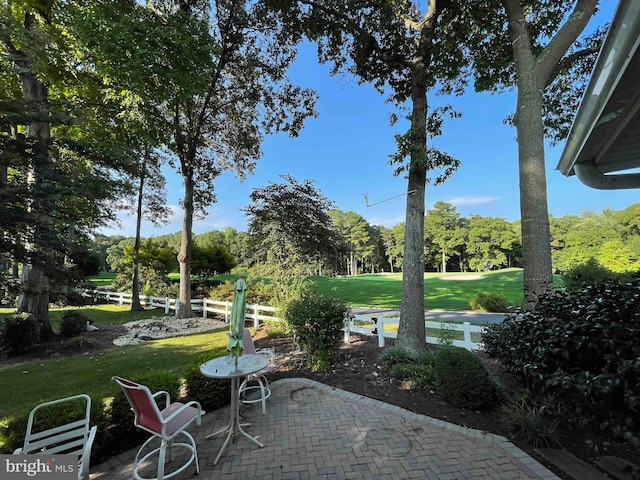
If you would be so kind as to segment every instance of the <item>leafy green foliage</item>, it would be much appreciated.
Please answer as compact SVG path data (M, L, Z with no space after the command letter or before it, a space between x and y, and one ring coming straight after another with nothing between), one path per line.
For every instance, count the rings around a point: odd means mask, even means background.
M588 285L602 285L619 277L619 276L600 264L595 258L591 258L584 263L570 268L562 275L562 279L565 286L569 291L578 291Z
M0 321L0 355L7 356L19 355L28 351L30 347L36 344L40 341L40 329L39 322L31 314L25 313L16 313L1 320Z
M434 371L437 389L450 403L461 408L484 409L491 408L495 400L495 388L483 363L474 353L462 348L451 347L440 349L435 357Z
M192 248L192 274L198 277L204 282L215 274L222 274L230 272L237 264L235 258L229 253L225 247L217 245L209 245L202 247L194 244Z
M507 416L509 420L511 428L515 436L527 443L532 445L536 448L548 448L552 442L557 442L559 419L549 420L544 417L545 407L532 406L525 400L511 401L500 408Z
M404 381L404 387L411 389L427 389L434 388L435 384L435 374L434 367L435 355L430 351L424 351L416 355L411 352L407 349L402 347L391 347L384 350L380 357L380 359L385 368L389 370L393 376Z
M510 304L506 297L500 293L491 292L491 293L481 291L469 300L469 305L472 310L480 310L488 312L495 312L499 313L508 311Z
M498 359L513 372L520 375L534 393L548 397L550 406L568 422L577 424L598 423L615 437L637 441L636 425L640 425L640 361L640 346L637 341L640 312L637 307L640 300L640 279L635 278L626 282L610 281L600 285L587 286L576 292L561 291L541 297L533 311L511 313L502 324L488 325L483 337L487 354Z
M349 308L347 304L338 299L309 292L304 294L299 298L290 302L285 311L285 319L298 337L301 345L307 353L307 361L314 370L322 370L328 367L335 359L339 350L342 339L345 321Z
M86 327L90 319L78 311L73 310L65 312L62 316L60 327L60 334L63 336L74 336L82 333L86 331Z

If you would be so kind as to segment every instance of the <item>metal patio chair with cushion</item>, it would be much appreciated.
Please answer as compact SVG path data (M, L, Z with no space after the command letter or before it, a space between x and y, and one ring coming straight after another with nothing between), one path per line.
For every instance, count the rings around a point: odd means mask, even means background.
M91 399L86 393L72 396L43 403L34 408L29 414L24 445L12 452L17 455L26 454L44 454L48 455L63 454L79 455L78 468L78 480L88 480L89 476L90 455L92 446L97 430L96 426L90 427L90 419Z
M241 403L246 404L251 404L260 402L262 406L262 413L266 414L266 400L270 397L271 393L268 380L265 375L276 368L276 356L274 350L262 349L256 350L250 331L246 327L243 331L243 349L245 354L253 354L264 355L268 357L269 363L265 368L247 376L241 384L239 388L239 398Z
M170 478L182 472L195 460L196 474L200 472L196 445L194 437L185 429L194 423L201 425L201 418L205 413L198 402L192 401L185 403L170 401L170 395L165 391L159 391L153 394L146 386L114 375L113 380L119 384L130 404L135 415L134 425L153 434L139 449L134 462L133 474L136 479L143 480ZM179 447L187 449L189 457L180 468L165 475L166 453L168 447L173 461L173 447ZM142 477L139 471L150 458L158 454L157 471L157 477ZM160 438L160 446L153 449L141 457L148 444ZM156 397L164 397L164 408L160 409L156 401ZM187 442L174 442L174 438L181 434Z

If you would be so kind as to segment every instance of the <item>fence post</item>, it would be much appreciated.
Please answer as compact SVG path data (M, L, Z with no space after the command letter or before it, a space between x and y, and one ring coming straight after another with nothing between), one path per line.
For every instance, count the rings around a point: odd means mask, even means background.
M208 300L207 298L203 298L202 301L202 318L206 319L207 317L207 304Z
M253 308L254 320L254 328L258 328L259 327L258 310L258 304L254 304Z
M170 309L170 301L169 297L165 297L165 315L169 313Z
M384 318L385 317L381 316L377 318L378 322L377 324L378 336L378 342L379 348L383 348L385 346L384 325Z
M229 308L230 302L226 301L225 304L225 323L229 323L230 320L229 319L230 314L229 313Z
M348 316L346 320L344 329L343 330L344 334L343 341L345 344L349 343L350 337L350 328L353 317L349 316Z
M470 326L470 322L463 322L464 330L463 329L465 347L467 350L472 351L471 338Z

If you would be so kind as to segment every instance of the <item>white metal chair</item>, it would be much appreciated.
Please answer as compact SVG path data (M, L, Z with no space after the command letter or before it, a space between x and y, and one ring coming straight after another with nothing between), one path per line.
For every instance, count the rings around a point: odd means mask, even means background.
M175 402L171 403L169 394L165 391L159 391L152 394L148 387L114 375L113 380L120 385L135 414L134 425L153 434L140 448L135 458L133 473L136 480L150 480L150 477L141 477L139 471L149 458L158 455L157 472L157 477L151 477L156 480L172 477L182 472L195 460L196 474L200 473L196 443L194 437L185 429L193 423L201 425L201 418L205 413L198 402L192 401L187 403ZM190 456L181 467L174 471L165 475L166 452L168 447L173 461L173 447L187 448ZM160 446L141 456L147 445L152 441L160 438ZM165 399L165 406L161 411L154 398L162 395ZM174 443L174 438L181 434L186 438L187 443L178 442Z
M243 331L243 347L244 353L264 355L268 357L269 363L265 368L247 376L240 385L238 394L241 403L246 404L251 404L260 402L262 406L262 413L266 414L266 400L270 397L271 393L268 380L265 375L276 368L276 356L274 350L262 349L256 350L250 331L246 327Z
M17 455L26 454L74 454L79 456L78 469L78 480L88 480L89 476L90 455L92 446L97 430L96 426L90 427L90 420L91 398L85 394L77 395L43 403L35 407L30 413L23 447L16 449L13 453ZM79 414L75 420L42 430L38 427L41 420L47 418L47 426L51 424L51 419L60 413L54 405L74 404L81 406L84 402L83 414Z

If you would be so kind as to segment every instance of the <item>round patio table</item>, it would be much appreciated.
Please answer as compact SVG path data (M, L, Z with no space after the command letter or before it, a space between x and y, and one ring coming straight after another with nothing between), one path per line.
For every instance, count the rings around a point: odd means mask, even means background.
M231 394L230 417L228 425L222 429L206 436L207 439L223 433L228 432L227 436L217 456L214 461L215 466L227 447L230 441L235 442L236 431L240 433L260 447L265 446L257 440L257 437L253 437L243 430L239 414L239 393L238 393L240 378L243 378L264 368L268 365L268 358L262 355L248 354L244 354L238 357L225 356L216 358L208 361L201 365L200 370L203 375L212 378L227 379L231 379ZM245 427L251 424L244 424Z

